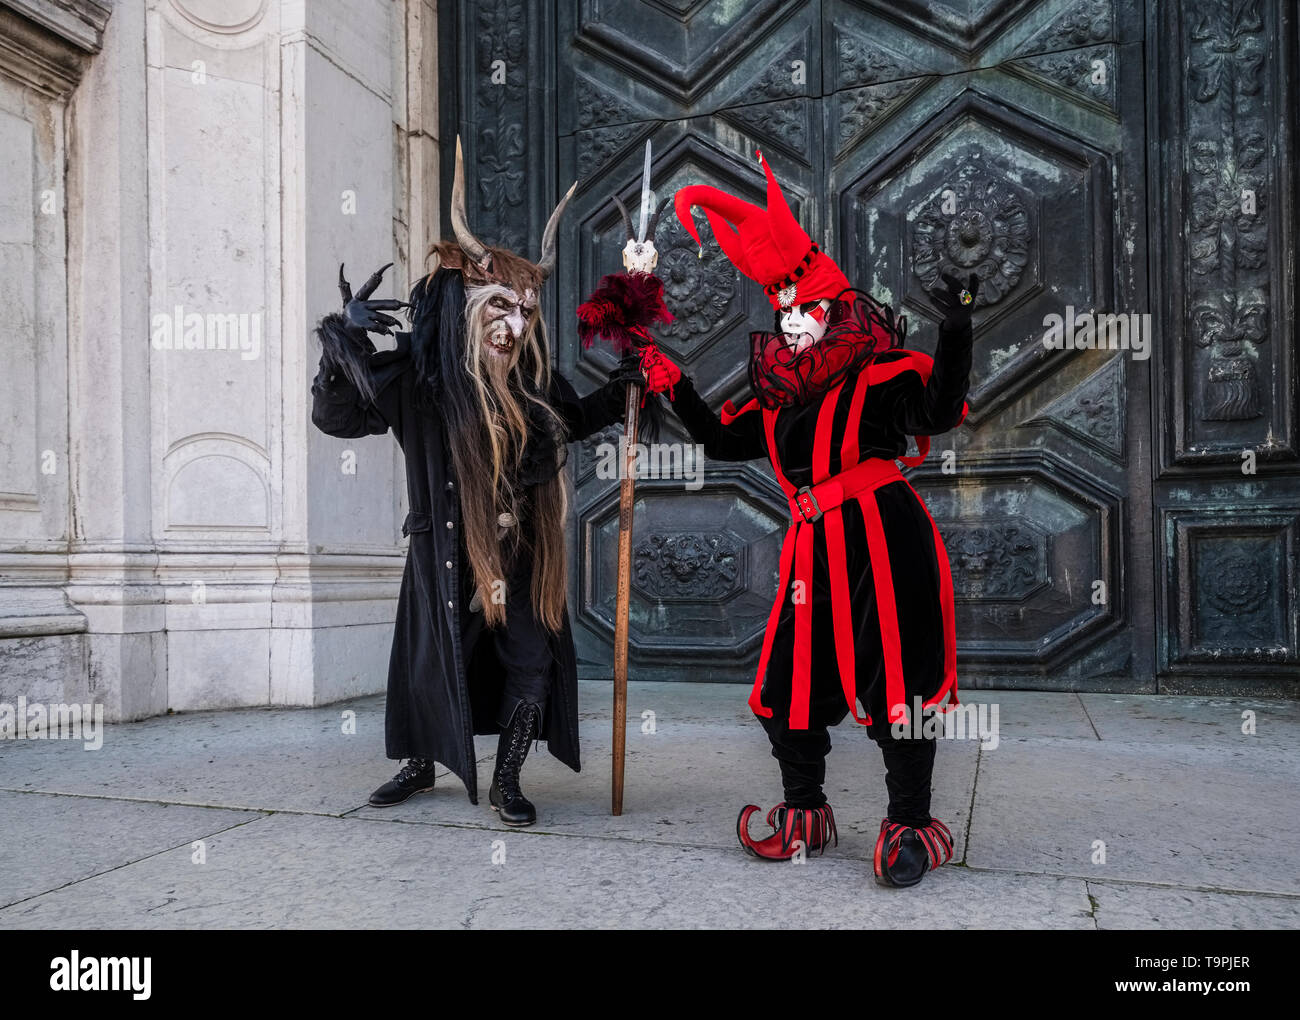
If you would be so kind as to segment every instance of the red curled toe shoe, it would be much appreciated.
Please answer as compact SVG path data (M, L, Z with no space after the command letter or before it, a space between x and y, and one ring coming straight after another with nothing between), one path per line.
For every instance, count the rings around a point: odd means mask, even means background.
M880 884L897 887L909 887L918 884L927 872L937 868L951 859L954 845L951 833L947 826L936 818L923 828L914 828L898 823L891 823L887 817L882 823L874 854L874 870L876 879Z
M761 810L757 805L747 805L741 810L737 823L737 834L740 844L749 855L765 860L788 861L799 851L823 853L828 842L839 843L832 810L829 804L809 809L789 808L782 802L769 811L766 821L774 833L756 841L749 835L748 824L751 816Z

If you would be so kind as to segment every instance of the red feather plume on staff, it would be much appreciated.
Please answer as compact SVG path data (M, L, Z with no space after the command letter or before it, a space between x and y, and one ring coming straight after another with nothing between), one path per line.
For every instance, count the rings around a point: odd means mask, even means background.
M589 348L597 338L607 340L619 356L625 355L652 341L647 328L655 323L668 323L674 320L663 301L663 281L651 273L618 273L604 276L598 287L577 310L579 321L578 333L584 348Z

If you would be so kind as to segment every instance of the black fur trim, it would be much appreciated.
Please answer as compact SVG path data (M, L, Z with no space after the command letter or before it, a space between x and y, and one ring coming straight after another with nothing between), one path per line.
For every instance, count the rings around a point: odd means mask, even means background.
M373 403L376 395L368 366L369 359L376 349L365 330L350 325L341 313L333 313L321 319L316 329L315 334L322 347L322 361L330 373L340 372L353 384L367 405Z

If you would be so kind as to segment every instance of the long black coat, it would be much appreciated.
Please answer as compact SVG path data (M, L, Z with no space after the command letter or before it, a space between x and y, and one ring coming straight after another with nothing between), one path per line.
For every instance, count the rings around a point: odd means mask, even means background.
M487 630L472 649L461 647L470 588L455 472L441 417L416 407L414 359L400 348L372 355L368 363L377 396L373 404L367 404L342 372L331 372L324 362L313 384L312 422L331 437L352 438L392 431L404 453L410 511L402 531L411 538L401 586L389 670L386 712L386 749L389 759L434 758L463 780L472 802L477 803L477 777L473 733L499 733L496 717L505 675ZM567 613L563 629L549 638L554 666L541 735L553 755L576 772L580 767L575 653ZM567 381L553 373L550 403L565 423L570 441L578 441L622 418L625 384L612 382L581 399Z

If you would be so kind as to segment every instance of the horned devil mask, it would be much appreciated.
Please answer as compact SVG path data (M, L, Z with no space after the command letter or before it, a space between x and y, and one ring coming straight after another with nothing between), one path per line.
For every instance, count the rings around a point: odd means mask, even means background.
M455 243L441 243L433 247L439 266L460 271L466 292L466 319L468 331L466 356L480 362L488 372L510 374L520 363L523 346L538 345L540 289L553 270L556 257L556 237L559 220L576 186L576 181L556 207L548 221L543 234L540 259L536 264L510 251L483 244L470 229L466 213L466 184L463 151L458 137L450 217ZM543 336L536 354L544 364L550 364Z

